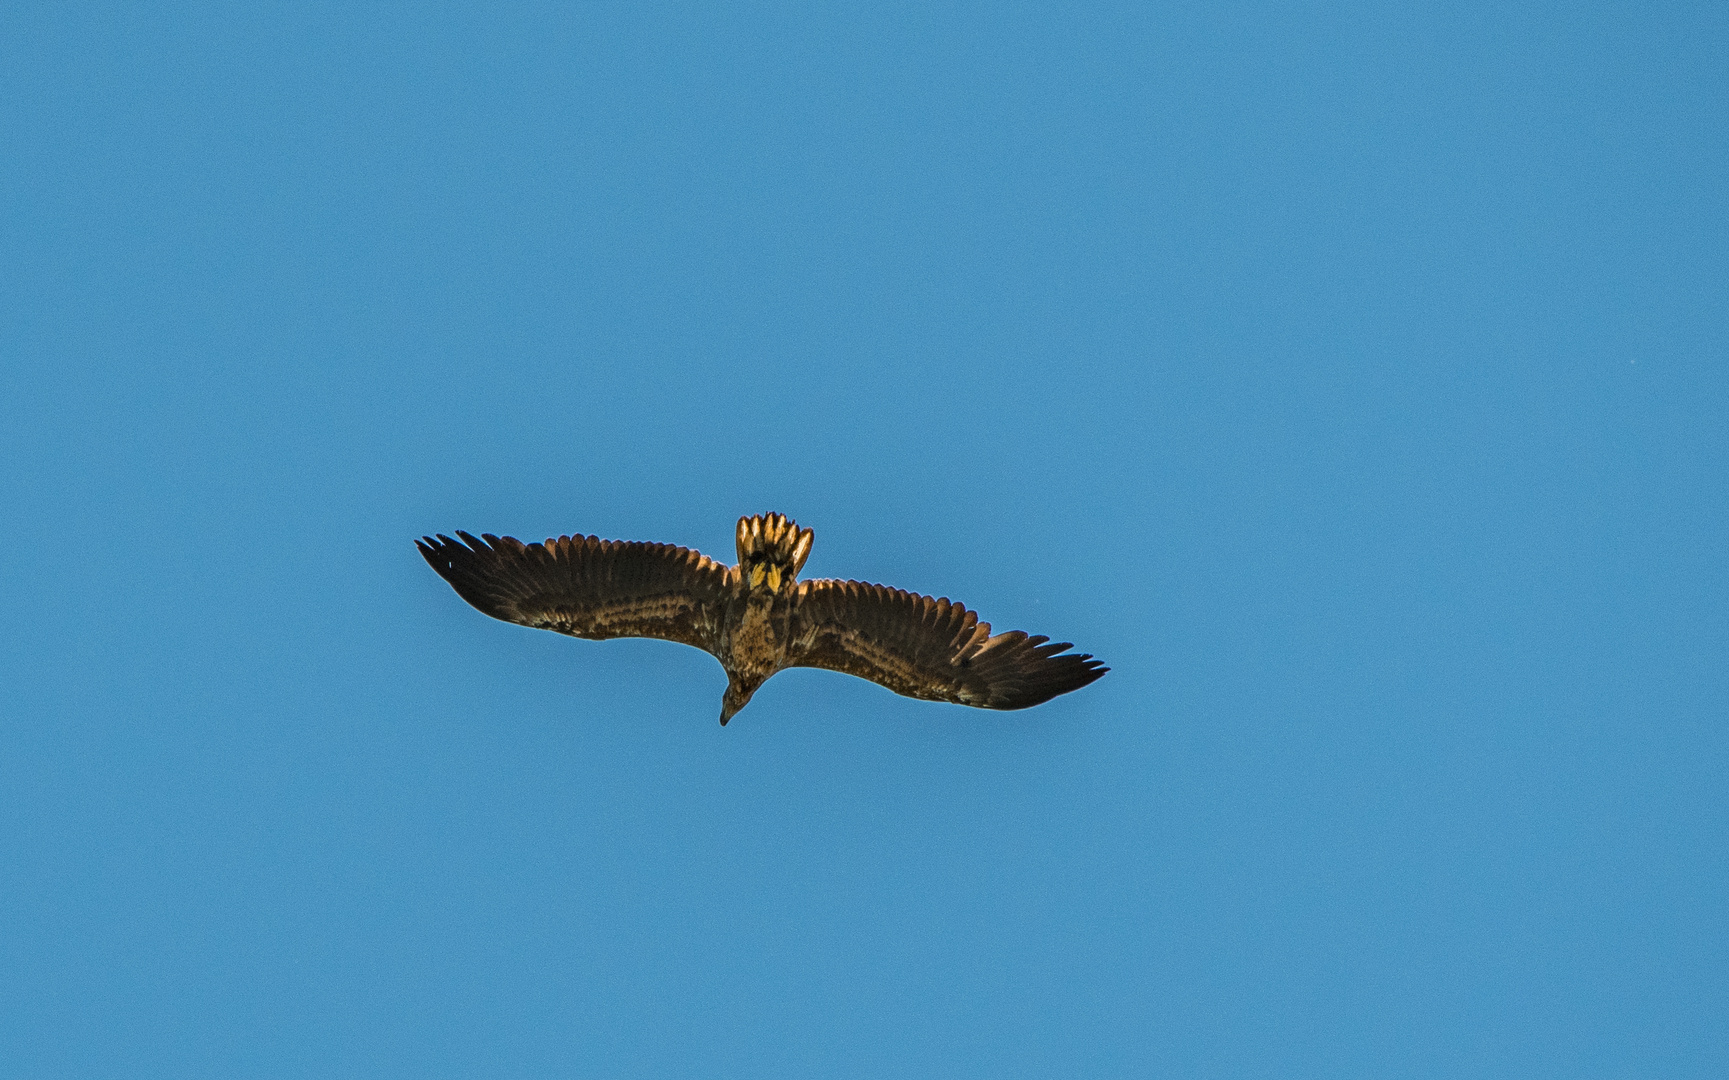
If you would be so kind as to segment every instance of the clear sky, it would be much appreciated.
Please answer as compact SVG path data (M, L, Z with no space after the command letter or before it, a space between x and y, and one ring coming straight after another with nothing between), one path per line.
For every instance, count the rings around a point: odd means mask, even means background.
M17 1077L1722 1077L1729 1054L1729 9L1720 3L952 4L8 4L0 20L0 611L0 1072ZM594 533L685 544L730 560L735 517L773 509L816 530L807 576L855 577L963 600L997 625L1070 639L1114 669L1100 683L1024 713L916 702L832 672L783 673L725 730L716 723L725 676L709 656L666 642L580 642L487 619L458 599L413 550L423 532Z

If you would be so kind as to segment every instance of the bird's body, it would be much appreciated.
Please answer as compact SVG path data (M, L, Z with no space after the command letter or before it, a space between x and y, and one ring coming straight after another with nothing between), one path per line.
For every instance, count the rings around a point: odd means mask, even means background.
M584 638L650 637L690 644L717 656L729 676L720 722L725 724L775 672L794 666L824 667L864 677L906 696L998 709L1025 708L1089 683L1109 670L1087 655L1058 655L1071 646L1017 631L991 636L990 626L960 604L855 581L796 579L811 549L813 534L778 513L740 518L737 534L738 565L728 567L686 548L576 536L527 545L511 537L424 537L417 546L427 560L467 602L493 617Z

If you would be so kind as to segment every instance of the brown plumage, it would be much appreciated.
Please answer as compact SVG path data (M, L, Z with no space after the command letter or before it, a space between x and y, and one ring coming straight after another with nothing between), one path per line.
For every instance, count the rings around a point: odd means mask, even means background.
M825 668L866 678L905 696L1003 710L1025 708L1086 685L1110 670L1087 654L1061 654L1072 646L1015 630L998 635L961 604L858 581L795 580L810 552L813 534L779 513L741 518L737 529L738 565L728 567L685 547L578 536L527 544L492 534L425 537L417 545L428 563L471 605L496 618L584 638L647 637L675 641L704 649L718 658L730 677L720 719L724 726L770 675L789 667Z

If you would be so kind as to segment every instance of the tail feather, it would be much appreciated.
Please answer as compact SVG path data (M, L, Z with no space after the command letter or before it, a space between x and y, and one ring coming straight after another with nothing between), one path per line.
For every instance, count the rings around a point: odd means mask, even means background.
M812 530L799 528L793 520L779 513L741 517L737 527L737 550L741 565L754 562L763 562L790 568L791 573L795 574L801 569L809 555L814 535Z

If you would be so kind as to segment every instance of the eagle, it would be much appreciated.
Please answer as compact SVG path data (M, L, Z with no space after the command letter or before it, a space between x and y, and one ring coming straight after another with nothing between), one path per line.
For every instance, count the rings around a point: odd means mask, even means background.
M728 677L719 720L724 727L771 675L790 666L822 668L862 677L904 696L998 710L1023 709L1085 686L1110 670L1087 654L1065 653L1073 646L1016 630L998 634L960 603L853 580L796 580L810 553L814 534L780 513L741 517L736 529L737 565L727 566L691 549L666 544L603 540L596 536L563 536L534 544L491 534L423 537L416 545L425 559L473 608L498 619L592 640L640 636L673 641L706 650L720 661Z

